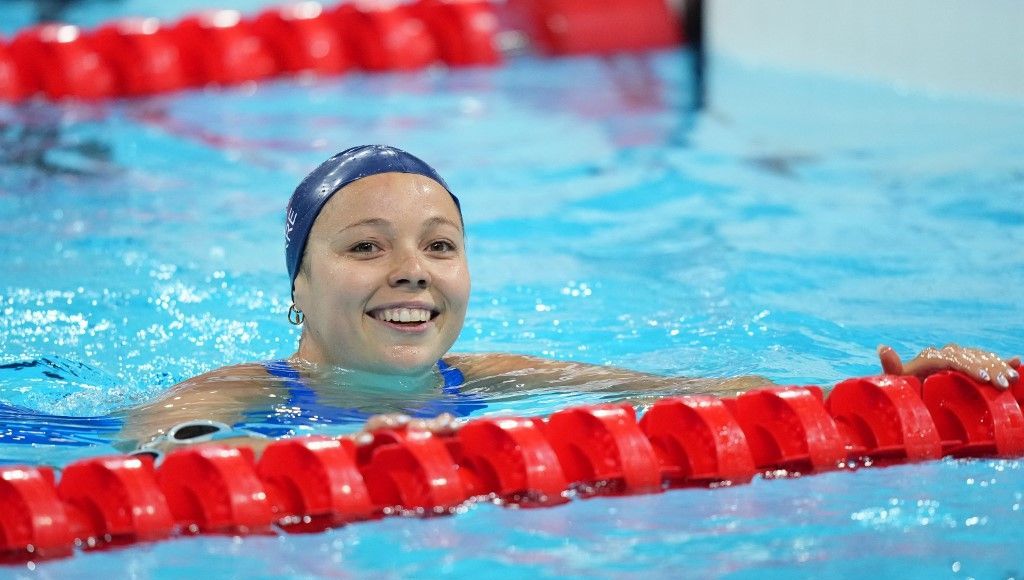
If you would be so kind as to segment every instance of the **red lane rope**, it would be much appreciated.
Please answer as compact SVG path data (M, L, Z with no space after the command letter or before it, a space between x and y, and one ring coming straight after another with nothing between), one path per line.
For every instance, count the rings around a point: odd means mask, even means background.
M212 84L228 85L303 72L325 75L338 74L356 68L368 71L416 70L439 62L452 66L496 65L502 61L496 41L501 19L526 29L541 50L550 54L601 53L673 46L681 41L678 22L663 0L507 0L502 16L489 0L418 0L409 3L392 0L361 0L330 7L306 2L271 8L249 18L234 10L212 10L193 14L171 24L152 18L132 18L113 21L90 31L68 24L45 24L25 29L7 43L0 39L0 101L17 102L38 94L53 99L97 100L117 97L149 95Z
M894 376L855 378L838 383L825 398L820 387L762 388L725 399L702 394L659 399L638 422L634 408L624 403L565 408L546 418L483 418L470 421L453 435L441 436L407 428L374 431L371 444L357 447L350 439L321 437L292 438L271 443L257 462L251 449L202 444L169 454L159 468L147 457L115 456L86 459L67 465L58 484L50 468L25 466L0 468L0 561L15 562L71 555L76 547L90 549L194 533L311 532L400 512L447 513L470 498L487 498L524 507L560 504L572 497L653 493L673 488L743 484L756 476L794 476L850 467L932 460L942 457L1024 457L1024 380L1005 392L952 371L925 378Z

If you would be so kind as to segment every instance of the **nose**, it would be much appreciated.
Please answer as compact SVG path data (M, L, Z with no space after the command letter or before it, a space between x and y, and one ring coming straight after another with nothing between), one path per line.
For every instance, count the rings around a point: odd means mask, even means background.
M411 251L396 254L393 268L389 275L389 285L393 287L406 287L414 289L425 289L431 285L431 277L418 252Z

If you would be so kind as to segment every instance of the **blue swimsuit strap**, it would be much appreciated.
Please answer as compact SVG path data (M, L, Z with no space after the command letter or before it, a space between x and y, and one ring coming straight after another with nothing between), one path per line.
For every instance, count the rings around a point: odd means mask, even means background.
M288 404L304 407L311 404L317 404L317 396L315 391L303 381L299 372L289 364L287 360L279 360L267 361L263 363L269 374L285 379L285 383L289 391L289 397ZM457 368L446 363L442 360L438 360L437 365L444 382L442 389L443 394L460 394L460 387L465 381L463 373Z
M465 381L463 373L457 368L446 363L439 359L437 363L438 368L442 376L444 383L442 387L442 392L446 394L460 394L460 387Z

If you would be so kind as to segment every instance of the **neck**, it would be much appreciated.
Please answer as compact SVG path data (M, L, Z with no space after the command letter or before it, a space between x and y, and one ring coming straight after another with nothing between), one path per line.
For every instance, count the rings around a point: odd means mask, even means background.
M382 391L409 392L423 391L436 388L441 380L436 369L432 368L418 374L391 374L352 369L336 365L308 361L297 353L289 358L289 362L296 370L311 377L317 382L323 384L352 386L365 390L369 389Z

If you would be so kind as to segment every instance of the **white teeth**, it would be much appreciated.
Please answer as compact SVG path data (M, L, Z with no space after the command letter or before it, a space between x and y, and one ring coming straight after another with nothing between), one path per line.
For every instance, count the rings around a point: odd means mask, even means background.
M411 308L396 308L392 309L379 310L374 313L375 318L382 321L391 322L400 322L404 323L411 322L426 322L430 320L431 314L430 310Z

